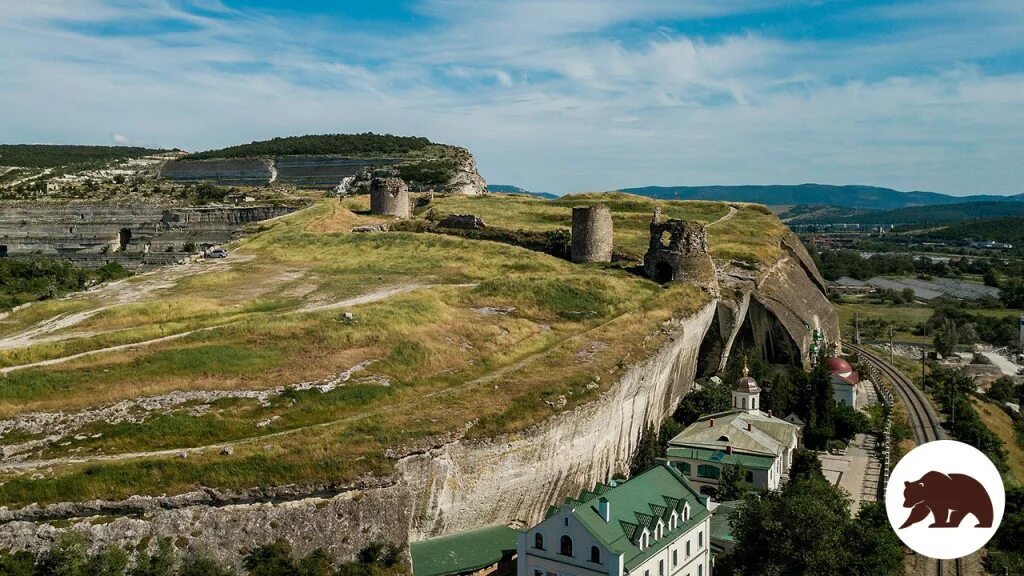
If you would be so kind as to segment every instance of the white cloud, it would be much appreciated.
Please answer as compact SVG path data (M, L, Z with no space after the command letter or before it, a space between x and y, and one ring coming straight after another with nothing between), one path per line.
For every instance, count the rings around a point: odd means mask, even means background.
M1024 152L1024 77L1019 70L987 72L974 61L1020 51L1023 39L1008 3L990 2L966 19L962 3L942 3L924 25L887 37L795 40L747 30L716 36L686 35L651 24L661 19L711 19L726 10L747 11L770 3L586 1L586 10L569 2L460 2L429 0L416 8L437 22L430 30L391 35L387 29L334 28L330 22L233 11L213 0L183 4L159 0L131 3L97 0L17 2L0 0L1 139L5 141L128 142L123 133L150 145L209 148L278 135L366 130L421 135L470 147L489 181L562 192L654 184L820 182L873 184L956 193L1024 193L1018 159ZM165 34L87 33L81 26L141 25L155 20L187 23ZM965 22L952 46L941 43L942 33L956 19ZM907 8L898 13L872 12L869 17L904 21ZM612 33L622 25L644 32Z

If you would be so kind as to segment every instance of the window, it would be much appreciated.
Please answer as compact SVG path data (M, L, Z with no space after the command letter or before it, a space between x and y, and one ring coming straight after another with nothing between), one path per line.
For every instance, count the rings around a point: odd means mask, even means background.
M689 520L690 516L690 507L688 503L687 502L684 506L682 516L683 514L683 521L685 522Z
M698 548L702 547L703 545L703 534L701 530L699 533L698 531Z
M698 565L698 576L703 576L703 565Z
M690 476L691 474L691 464L687 462L682 462L682 471L684 476Z
M544 550L544 541L542 533L536 533L535 536L534 548L540 550Z
M672 563L673 567L677 566L678 564L678 550L676 549L672 551Z
M751 407L752 409L756 409L757 407L757 399L756 397L751 399Z
M753 473L752 471L748 471L746 472L745 481L748 483L753 483L754 479Z
M664 560L659 560L659 576L664 576L665 571L664 568Z
M698 477L703 478L707 478L717 480L720 476L720 470L718 467L710 465L698 465L697 469L697 473Z
M590 553L590 561L593 563L600 563L600 552L597 546L591 546Z
M730 439L728 435L721 435L717 440L717 441L724 442L730 442Z
M566 517L564 519L564 524L567 528L569 525L569 519L570 518Z
M572 557L573 555L573 543L571 538L567 535L563 535L560 540L560 555Z
M691 555L691 548L690 543L688 540L685 545L685 555L688 559Z

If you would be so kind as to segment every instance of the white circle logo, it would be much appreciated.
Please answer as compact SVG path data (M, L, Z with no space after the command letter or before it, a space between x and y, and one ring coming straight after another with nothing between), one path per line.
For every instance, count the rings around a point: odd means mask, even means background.
M900 539L915 552L931 558L947 560L964 557L982 548L994 535L1003 517L1005 502L1005 494L1001 476L991 461L979 450L960 442L944 440L926 443L915 448L902 458L890 475L887 486L885 504L889 520Z

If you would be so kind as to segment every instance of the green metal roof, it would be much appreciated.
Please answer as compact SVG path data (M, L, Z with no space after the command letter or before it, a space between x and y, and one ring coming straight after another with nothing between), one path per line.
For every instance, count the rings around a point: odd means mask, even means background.
M445 576L476 571L492 565L501 560L504 554L513 554L517 547L518 531L501 525L493 525L472 530L413 543L410 546L414 576Z
M673 459L688 459L726 465L739 464L747 469L769 470L775 461L774 457L736 452L729 454L723 450L670 446L666 452L666 457Z
M624 567L628 569L634 568L659 551L676 536L691 529L710 515L698 494L680 473L669 464L662 464L613 487L598 485L594 490L586 491L576 500L572 516L609 550L623 555ZM654 530L659 518L666 521L670 517L672 510L681 511L688 502L690 509L690 520L684 523L680 521L675 530L665 532L664 536L642 552L636 543L644 527ZM599 498L607 499L610 506L610 522L605 522L598 512Z
M712 514L711 523L711 537L713 541L736 542L732 533L732 527L730 519L732 515L743 502L740 500L721 502L716 508Z

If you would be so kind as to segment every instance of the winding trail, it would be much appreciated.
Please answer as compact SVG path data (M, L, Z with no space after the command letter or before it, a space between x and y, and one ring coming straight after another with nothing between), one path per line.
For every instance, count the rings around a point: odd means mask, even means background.
M734 206L728 205L729 212L713 222L709 223L706 227L714 226L715 225L732 219L738 211Z

